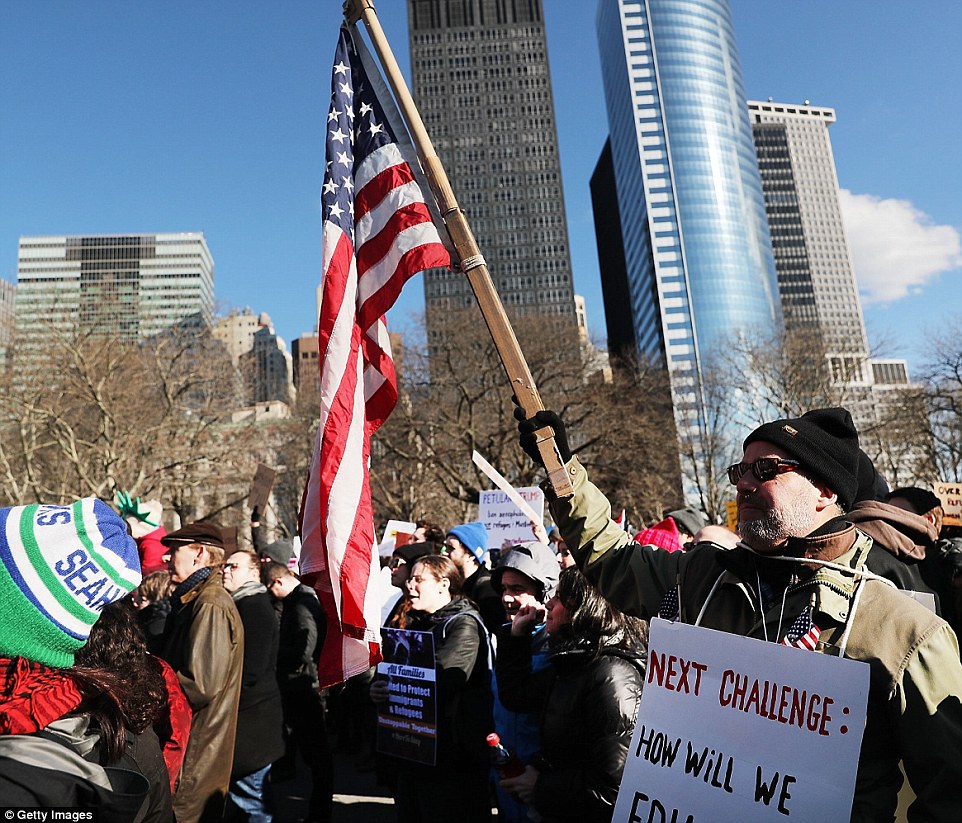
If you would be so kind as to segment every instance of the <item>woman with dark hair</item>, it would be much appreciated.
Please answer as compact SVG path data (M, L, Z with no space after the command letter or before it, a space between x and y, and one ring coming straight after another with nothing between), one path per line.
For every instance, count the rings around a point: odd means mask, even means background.
M437 695L437 753L434 767L397 759L395 798L399 823L428 823L449 818L456 811L459 821L490 823L491 808L488 782L489 762L485 738L492 728L492 704L489 638L476 606L462 594L463 577L456 565L445 555L427 555L416 560L406 583L410 606L406 616L406 629L433 633ZM388 680L378 679L371 684L371 699L380 704L389 700Z
M136 616L146 638L148 650L156 655L161 646L166 622L172 608L170 597L174 587L169 571L149 573L131 595L131 600L137 611Z
M94 810L100 823L140 820L150 788L148 780L132 761L124 762L128 739L128 723L140 723L150 710L131 693L132 683L94 659L78 667L74 657L87 640L104 608L138 586L141 578L137 548L120 517L100 500L87 498L66 506L34 505L0 509L0 796L4 805L29 808L60 806Z
M502 780L500 786L534 808L546 822L577 821L584 823L608 823L612 815L638 709L644 678L647 622L618 612L576 568L562 570L557 591L544 606L523 606L511 624L498 633L497 684L501 701L511 711L541 713L541 750L519 777ZM542 620L546 622L551 666L532 673L531 628Z
M104 607L98 620L92 627L87 642L76 654L75 673L83 675L88 671L110 672L113 676L112 697L121 712L124 727L118 737L124 743L115 756L123 763L131 764L148 779L150 789L146 801L136 819L138 823L173 821L170 781L158 738L153 728L167 713L167 689L159 660L150 656L132 604L126 598Z

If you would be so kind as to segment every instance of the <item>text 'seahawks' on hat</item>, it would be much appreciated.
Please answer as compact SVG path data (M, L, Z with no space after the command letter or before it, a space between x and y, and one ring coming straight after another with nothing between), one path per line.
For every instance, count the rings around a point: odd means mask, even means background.
M104 606L121 598L138 586L141 580L141 568L136 543L128 534L125 522L106 504L98 499L86 498L67 506L33 505L0 509L0 657L17 657L59 668L73 666L75 652L85 643Z
M800 418L781 419L764 424L751 433L743 442L746 449L750 442L765 441L777 446L799 462L804 472L814 479L822 481L837 495L840 505L847 510L852 505L858 489L858 475L859 449L858 434L850 414L845 408L836 407L809 411Z

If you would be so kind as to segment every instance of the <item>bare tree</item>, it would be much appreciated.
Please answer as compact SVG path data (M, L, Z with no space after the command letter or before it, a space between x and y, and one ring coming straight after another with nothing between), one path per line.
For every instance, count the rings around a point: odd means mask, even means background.
M432 346L404 345L401 398L394 413L374 439L371 488L380 518L429 516L447 522L462 521L490 483L476 468L470 458L476 449L516 486L536 485L544 474L518 447L512 395L492 342L476 310L449 314L444 329L432 328ZM619 371L615 381L606 380L593 350L559 329L562 325L542 316L515 319L516 332L544 402L564 419L572 448L591 470L594 478L620 505L640 511L636 516L648 518L679 502L677 460L667 444L675 439L670 416L663 374L657 369L639 364Z
M197 492L208 485L213 474L235 466L237 431L226 433L223 425L237 399L237 385L225 353L205 332L179 328L150 339L132 343L91 331L64 332L52 329L39 348L35 344L14 354L14 368L5 374L0 400L0 491L6 503L57 502L84 495L110 499L118 488L140 497L157 496L187 519L197 515Z
M962 478L962 324L957 324L954 328L932 337L923 376L925 399L933 444L937 479L954 481Z

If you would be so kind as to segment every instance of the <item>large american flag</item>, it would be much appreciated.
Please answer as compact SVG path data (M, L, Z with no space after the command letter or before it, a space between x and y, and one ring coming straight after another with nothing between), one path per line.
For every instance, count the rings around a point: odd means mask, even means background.
M321 686L332 685L368 668L379 660L380 597L369 476L370 438L392 411L397 400L396 378L384 316L394 303L407 279L424 269L449 265L450 257L440 239L413 168L418 167L401 126L393 127L388 121L399 122L393 102L361 40L347 24L341 28L333 66L331 102L327 117L326 168L321 198L323 225L323 274L318 331L320 362L320 414L319 427L301 513L301 572L317 592L329 624L319 663Z

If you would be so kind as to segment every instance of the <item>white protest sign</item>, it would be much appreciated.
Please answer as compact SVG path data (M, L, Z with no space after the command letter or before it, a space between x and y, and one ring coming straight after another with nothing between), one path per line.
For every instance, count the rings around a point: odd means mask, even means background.
M530 542L536 539L532 529L530 513L520 509L507 493L500 490L481 490L479 498L479 519L487 528L489 548L500 548L506 540L512 543ZM535 516L537 523L542 524L545 498L543 490L536 486L519 488L512 490L520 497Z
M379 556L384 557L389 557L397 546L397 540L398 534L412 535L416 529L416 525L414 522L394 520L392 519L387 522L382 540L379 546Z
M849 820L867 703L870 667L865 663L655 618L651 621L648 668L639 713L613 817L617 823L711 823L715 821L836 821Z

